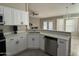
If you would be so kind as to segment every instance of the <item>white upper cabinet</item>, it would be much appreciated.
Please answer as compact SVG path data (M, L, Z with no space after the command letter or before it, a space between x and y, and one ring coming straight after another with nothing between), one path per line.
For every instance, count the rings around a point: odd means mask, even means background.
M3 25L29 25L29 17L28 12L23 11L12 8L1 6L0 7L0 15L4 16L3 17L3 21L6 23Z
M12 13L12 12L11 8L5 7L4 8L4 15L3 20L4 18L5 25L13 25Z
M3 15L3 8L4 10L3 6L0 6L0 15Z
M29 18L28 20L29 16L28 18L28 12L20 11L21 10L12 9L12 13L14 22L14 25L28 25L29 23Z
M12 15L14 22L13 26L14 25L21 25L21 14L19 10L13 9L12 10Z
M29 23L29 19L28 12L26 12L22 11L21 14L21 24L24 25L28 25Z

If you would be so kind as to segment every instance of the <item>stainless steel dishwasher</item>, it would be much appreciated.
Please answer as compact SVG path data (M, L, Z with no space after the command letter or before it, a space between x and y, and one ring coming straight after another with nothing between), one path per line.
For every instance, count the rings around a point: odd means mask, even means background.
M57 49L58 45L57 42L57 38L46 36L45 37L45 52L49 54L49 55L56 56L57 56Z

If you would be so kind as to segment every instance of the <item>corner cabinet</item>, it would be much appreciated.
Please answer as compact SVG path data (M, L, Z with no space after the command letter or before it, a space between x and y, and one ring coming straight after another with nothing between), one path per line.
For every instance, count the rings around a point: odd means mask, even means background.
M28 41L27 44L29 49L39 49L40 47L39 48L40 44L39 46L40 38L40 33L38 32L30 32L30 34L29 32L27 36L28 38L27 37Z
M24 11L15 9L13 8L2 6L0 6L0 15L4 16L3 17L4 25L29 25L29 12Z

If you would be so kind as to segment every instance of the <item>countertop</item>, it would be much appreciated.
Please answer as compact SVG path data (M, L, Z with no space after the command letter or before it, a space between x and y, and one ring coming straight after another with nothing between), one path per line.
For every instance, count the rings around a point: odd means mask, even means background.
M71 33L67 32L63 32L53 31L41 31L40 34L48 36L57 38L62 39L64 39L69 40L71 37Z
M67 32L63 32L55 31L50 31L44 30L34 31L28 30L30 31L18 31L17 34L13 34L13 32L9 32L5 33L4 34L6 38L9 37L14 37L14 36L24 33L22 34L26 33L24 34L33 33L39 33L46 36L55 37L56 38L69 40L71 37L71 33Z
M5 32L4 34L5 38L13 37L18 35L21 34L27 34L27 32L25 31L18 31L17 34L15 34L12 32Z

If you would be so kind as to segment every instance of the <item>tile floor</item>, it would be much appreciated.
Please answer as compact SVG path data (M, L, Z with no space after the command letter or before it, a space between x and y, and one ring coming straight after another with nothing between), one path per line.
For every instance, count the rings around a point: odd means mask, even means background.
M35 49L29 49L27 50L26 50L16 55L17 56L49 56L49 55L42 51L43 50Z

